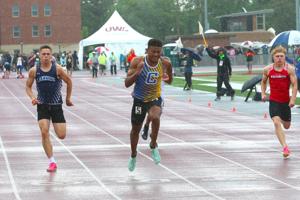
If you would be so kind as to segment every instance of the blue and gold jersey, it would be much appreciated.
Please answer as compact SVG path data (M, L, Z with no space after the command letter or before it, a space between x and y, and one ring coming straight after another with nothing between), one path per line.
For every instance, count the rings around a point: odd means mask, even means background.
M161 85L163 72L163 68L161 59L160 58L157 65L153 67L148 64L147 61L146 56L144 59L144 65L142 70L136 80L133 93L133 97L142 100L143 102L147 102L152 101L161 96Z

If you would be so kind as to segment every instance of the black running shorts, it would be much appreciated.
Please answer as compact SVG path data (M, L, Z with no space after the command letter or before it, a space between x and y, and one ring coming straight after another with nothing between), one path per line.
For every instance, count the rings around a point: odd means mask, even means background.
M131 123L137 125L142 124L145 118L146 114L153 105L161 107L162 105L162 98L160 97L152 101L148 102L144 102L141 100L134 98L133 107L132 105L131 119Z
M282 103L271 101L269 103L269 110L270 116L271 118L275 116L279 116L281 119L281 120L289 122L291 121L291 110L288 103Z
M38 104L37 106L38 120L45 119L52 120L52 123L65 123L66 121L64 117L63 111L62 109L62 105L52 105L42 104Z

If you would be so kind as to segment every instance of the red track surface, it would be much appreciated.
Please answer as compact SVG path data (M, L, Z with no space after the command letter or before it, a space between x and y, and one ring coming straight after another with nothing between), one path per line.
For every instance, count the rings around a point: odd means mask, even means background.
M109 77L96 79L91 79L87 73L75 74L73 80L74 86L73 97L74 107L64 107L65 116L67 120L68 130L66 139L62 141L58 140L53 134L54 155L58 163L58 169L56 173L50 174L46 172L48 161L42 149L39 129L35 118L36 114L36 107L31 106L30 102L25 93L25 80L0 80L0 104L1 108L0 123L0 200L7 200L49 200L57 200L150 199L199 199L204 200L215 199L246 200L261 199L265 200L300 199L300 178L299 131L292 129L287 137L294 155L290 159L284 160L281 155L281 149L274 135L271 121L258 119L257 117L238 112L231 112L229 108L208 107L206 103L201 105L196 103L206 98L194 92L189 94L193 101L186 101L184 91L169 87L165 88L166 105L164 109L159 136L159 144L162 161L160 165L155 165L151 158L148 143L140 139L136 170L130 174L127 168L127 163L130 153L129 145L130 115L132 100L130 96L131 88L125 89L123 85L123 79L119 77Z

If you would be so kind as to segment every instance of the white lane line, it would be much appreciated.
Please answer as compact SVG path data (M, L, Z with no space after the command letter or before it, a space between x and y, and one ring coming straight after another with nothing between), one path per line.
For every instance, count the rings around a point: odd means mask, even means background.
M106 88L108 87L113 90L117 91L121 91L128 94L130 94L132 93L128 90L124 88L123 89L121 88L111 87L104 84L95 82L91 82L87 80L82 80L82 82L90 84L94 86L106 87ZM174 102L178 103L182 103L184 102L179 102L169 97L174 97L178 96L182 97L182 95L173 95L168 94L166 98L171 100ZM295 140L298 139L296 140L300 139L296 136L290 134L286 134L286 137L289 137ZM274 133L270 131L271 130L264 127L266 126L260 126L258 127L262 129L262 131L263 131L269 132ZM194 108L199 109L199 106L192 104L188 103L187 106L190 106ZM255 117L247 115L242 115L248 117L252 119L257 120L257 117ZM97 97L104 97L102 96L104 95L99 95L95 94L94 98ZM111 96L107 95L109 96L104 96L105 98L109 98ZM220 110L225 111L227 111L226 110L219 108ZM167 85L166 85L166 87L172 87ZM274 151L278 151L278 152L280 151L276 150ZM293 157L295 157L294 154ZM210 92L209 94L211 94ZM242 138L241 140L243 140ZM201 94L202 96L202 93ZM202 106L203 108L203 105Z
M111 150L115 149L119 150L121 148L126 148L130 147L130 144L108 144L106 145L68 145L68 149L72 151L84 151L107 150ZM159 143L160 148L161 147L184 147L182 148L188 147L192 145L215 145L220 143L218 142L184 142L186 143L178 142L171 142L169 143ZM9 147L4 150L7 152L12 152L16 153L21 152L33 152L31 153L38 152L44 152L43 148L40 146L29 146L27 147ZM53 146L56 152L62 152L66 149L62 146ZM148 149L150 144L146 143L141 143L143 144L139 144L139 148ZM260 152L260 150L247 149L247 151L245 150L241 151L243 152L252 153L256 152ZM242 143L246 145L252 145L249 143ZM0 149L0 152L2 152L2 149Z
M161 131L159 132L162 133L162 134L177 141L193 147L197 149L205 152L209 154L222 159L226 161L241 167L242 168L249 170L257 174L269 179L273 181L284 185L288 187L296 190L300 190L300 188L284 182L280 180L267 175L259 171L253 169L242 164L212 152L200 147L196 145L191 144L185 141L170 135L165 132ZM126 117L124 117L118 114L106 109L93 104L81 98L81 101L84 101L85 103L90 105L96 108L98 108L112 114L128 121L130 121L130 119ZM228 135L226 134L221 134L224 135ZM218 131L213 131L216 132Z
M286 186L296 190L300 190L300 188L287 183L280 180L272 177L261 172L253 169L242 164L227 158L212 152L198 146L191 144L189 145L192 146L192 147L198 149L207 153L214 156L236 165L248 170L249 170L257 174L274 181L275 182L280 183ZM186 142L185 141L178 138L172 136L168 134L164 134L175 140L181 142L185 143L188 145L190 144Z
M4 96L0 97L0 100L10 100L15 98L12 97L2 97ZM18 97L21 99L25 99L25 97ZM27 97L27 99L28 99L28 98Z
M176 176L180 179L189 184L199 191L203 192L217 199L221 200L225 200L225 199L211 192L196 184L179 174L174 171L166 166L162 164L159 164L159 166L163 168L169 172L170 173ZM113 139L117 141L125 147L129 148L131 147L125 144L127 143L125 143L116 137L110 134L104 130L95 125L73 112L68 109L64 109L72 115L76 117L90 126L94 128L104 134ZM151 158L145 154L139 151L138 152L138 153L149 160L153 161L152 160L152 158Z
M107 192L113 197L118 200L120 200L122 199L115 194L99 179L98 178L83 162L71 151L69 149L65 144L58 139L52 131L50 131L50 133L55 140L62 145L65 149L80 165L89 173L92 178L94 178L97 183ZM18 99L6 86L2 81L1 83L6 90L22 105L24 109L28 111L35 119L37 118L25 105L25 104Z
M7 169L11 185L12 185L12 188L15 196L17 200L21 200L21 198L18 192L16 184L13 176L12 171L10 167L10 165L6 152L1 136L0 137L0 146L2 150L3 154Z
M217 131L212 130L207 128L199 127L200 130L200 128L203 130L213 132L217 134L232 138L236 140L246 141L250 142L249 141L241 138L229 135L228 134ZM83 98L78 97L78 99L80 99L86 103L92 106L110 113L123 119L128 120L128 118L122 116L111 111L98 106L87 101L82 99ZM267 132L273 133L270 129L266 129L261 122L259 123L255 123L255 125L259 125L260 130L263 131L265 130ZM294 140L299 139L297 136L294 136L290 134L286 134L286 137L290 137L294 139ZM201 110L198 106L190 104L187 105L194 108L193 109ZM282 153L279 150L267 147L265 147L263 148ZM295 158L300 158L299 156L293 155L291 155ZM182 103L184 102L173 101L178 104ZM256 145L257 145L257 142L251 142ZM109 98L110 97L104 96L105 98ZM253 118L250 116L245 116L251 118ZM100 97L104 97L100 95L101 96L97 95ZM126 91L124 88L123 91ZM264 123L268 123L270 122L266 122ZM163 133L162 130L161 132ZM194 125L193 123L192 125Z

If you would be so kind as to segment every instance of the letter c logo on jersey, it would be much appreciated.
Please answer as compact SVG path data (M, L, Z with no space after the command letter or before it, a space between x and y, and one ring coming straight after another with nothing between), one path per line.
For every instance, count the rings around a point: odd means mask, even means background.
M147 77L146 83L149 84L156 84L157 82L157 78L159 77L159 73L157 72L149 72L147 76Z

